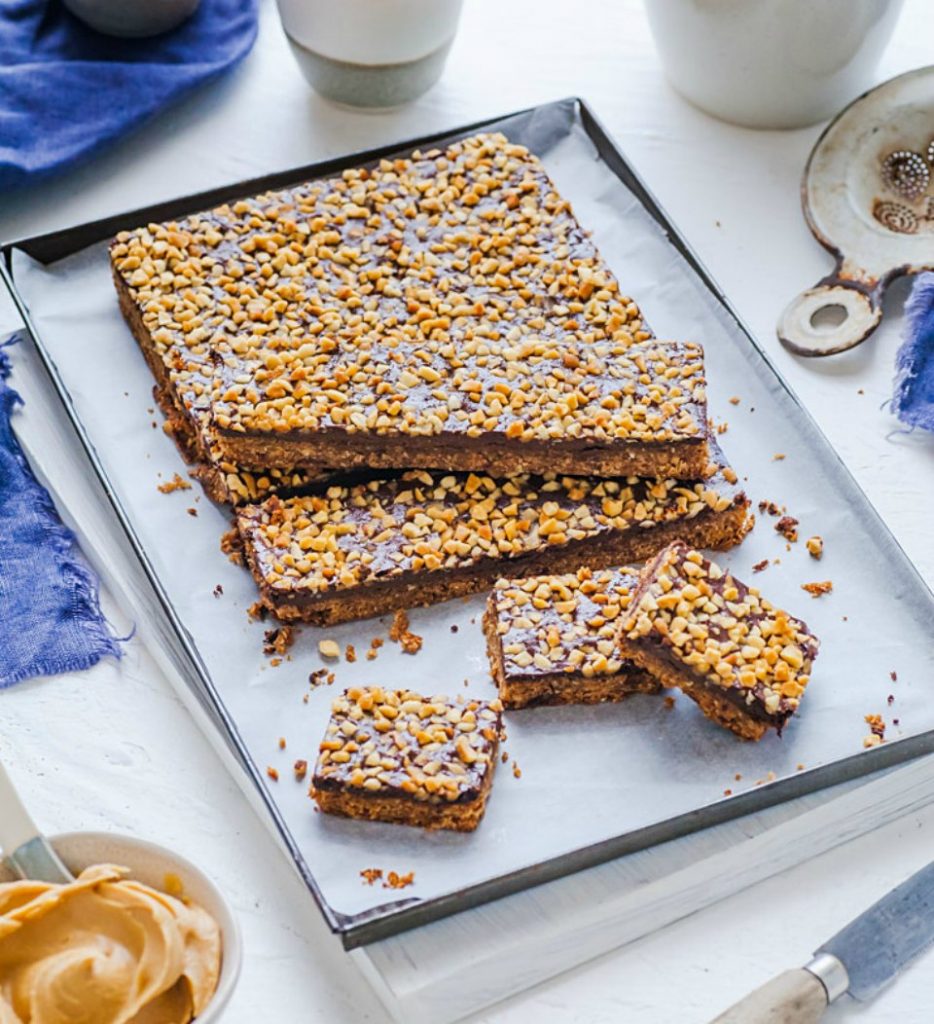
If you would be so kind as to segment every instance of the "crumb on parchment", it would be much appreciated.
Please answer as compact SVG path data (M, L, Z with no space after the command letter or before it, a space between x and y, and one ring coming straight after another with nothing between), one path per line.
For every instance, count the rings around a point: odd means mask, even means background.
M170 480L157 485L157 489L160 493L167 494L179 491L191 489L192 485L186 481L176 472Z
M335 659L340 657L340 648L337 642L332 639L323 639L318 642L319 653L323 658Z
M814 598L816 598L833 591L833 583L829 580L801 584L801 588L810 594Z
M406 611L401 609L396 612L389 631L389 639L399 644L405 654L415 654L421 649L423 641L422 637L409 631L409 619Z
M404 889L414 884L415 872L411 871L405 874L400 874L394 871L389 871L383 883L383 888L396 889Z
M793 543L797 541L798 537L797 527L800 521L791 516L786 515L781 517L775 525L775 530L785 538L789 542Z
M220 547L222 552L227 555L229 560L233 563L239 565L244 564L244 553L242 539L238 530L234 527L223 534L221 538Z
M812 557L819 561L822 556L824 544L822 537L819 535L814 535L806 540L805 545L808 552Z
M264 636L263 653L269 655L284 655L294 642L295 638L294 627L283 625L265 631Z
M868 735L864 737L863 742L864 749L880 745L885 742L885 738L886 724L883 717L879 714L868 714L864 716L864 720L869 727L870 731Z

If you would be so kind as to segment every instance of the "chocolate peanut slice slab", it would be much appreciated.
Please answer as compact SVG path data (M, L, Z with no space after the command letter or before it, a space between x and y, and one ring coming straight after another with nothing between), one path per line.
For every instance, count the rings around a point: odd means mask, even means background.
M425 828L473 831L483 816L492 784L501 729L501 702L488 702L462 697L452 701L443 696L425 697L413 691L372 687L350 689L334 701L314 772L311 793L322 811L348 817L412 825Z
M708 548L729 547L740 542L748 528L748 501L729 466L712 467L712 477L693 482L636 478L609 479L522 475L504 480L475 474L449 474L412 471L393 479L329 487L320 493L248 505L238 510L237 525L248 564L258 584L263 604L281 620L303 620L324 624L382 615L395 609L436 603L453 597L487 591L499 577L572 572L583 566L598 568L645 560L678 536Z
M770 727L780 731L797 711L808 684L820 643L804 622L773 606L755 587L748 586L680 540L663 549L645 569L620 630L619 657L628 658L658 678L665 686L677 686L698 704L706 716L745 739L760 740Z
M651 333L534 155L498 134L482 134L433 150L236 202L175 221L120 233L110 252L121 309L172 406L190 421L203 453L216 444L222 461L251 470L284 467L438 468L481 471L503 476L524 472L574 472L584 455L593 474L698 478L707 462L703 355L698 345L651 342Z
M653 693L662 689L656 679L633 662L619 658L617 639L620 616L626 613L638 582L638 567L591 571L584 567L574 573L498 580L489 598L483 624L492 675L505 708L513 709L531 706L619 701L636 692Z

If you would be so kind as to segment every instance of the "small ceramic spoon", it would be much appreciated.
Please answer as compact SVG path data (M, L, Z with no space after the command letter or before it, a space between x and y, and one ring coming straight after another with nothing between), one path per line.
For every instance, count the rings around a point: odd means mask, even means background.
M4 766L0 762L0 849L3 855L3 863L20 878L55 883L67 883L73 881L74 877L61 860L46 838L39 831L21 800Z

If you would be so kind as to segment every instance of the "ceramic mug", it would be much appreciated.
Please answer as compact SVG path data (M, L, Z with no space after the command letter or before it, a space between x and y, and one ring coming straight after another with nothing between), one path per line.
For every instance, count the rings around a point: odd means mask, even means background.
M418 97L439 79L458 26L463 0L277 0L283 28L303 74L316 91L334 101L356 107L373 108L395 107Z
M807 126L830 117L872 85L874 71L891 36L904 0L646 0L647 14L665 72L675 89L698 107L722 119L744 126L762 128L791 128Z

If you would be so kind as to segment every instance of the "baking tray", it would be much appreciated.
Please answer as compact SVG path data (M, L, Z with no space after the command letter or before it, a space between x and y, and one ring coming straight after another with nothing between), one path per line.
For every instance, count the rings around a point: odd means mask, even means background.
M330 927L352 948L504 895L934 750L934 703L927 699L934 666L934 597L823 437L637 175L582 100L568 99L442 133L267 176L3 246L0 271L26 322L29 334L191 670L197 696L237 757ZM242 679L218 671L220 642L243 651L248 628L229 605L256 595L245 572L228 566L215 547L223 516L204 499L197 519L170 519L196 497L160 498L153 490L152 471L181 469L172 444L155 431L144 455L152 460L146 500L127 484L131 472L125 443L150 400L121 401L111 357L136 361L125 372L140 387L151 381L131 340L100 362L106 332L88 331L84 310L61 299L59 278L78 281L86 263L98 275L103 242L122 228L190 213L221 202L457 138L480 129L500 130L539 153L620 279L662 337L702 326L710 368L712 412L733 420L724 442L753 497L787 501L806 531L823 534L828 545L822 563L809 561L801 542L788 552L766 518L741 548L723 557L743 575L766 554L792 566L763 575L765 594L811 621L825 643L802 714L781 739L746 745L706 721L683 698L672 711L648 696L598 708L542 709L509 715L509 748L524 770L520 781L501 768L485 821L472 836L432 835L394 826L347 822L312 814L302 787L269 781L263 768L275 763L287 777L292 757L313 755L332 691L315 690L298 747L291 731L286 754L275 752L275 737L300 718L298 675L318 666L311 653L321 630L306 629L297 663ZM478 598L417 612L412 627L427 636L424 651L413 659L385 647L376 662L339 666L340 685L370 680L456 691L467 674L473 692L485 692ZM416 887L398 894L360 887L356 868L375 864L405 872L417 862ZM864 713L901 716L885 745L863 752ZM224 578L224 603L184 592L175 563L200 580ZM385 622L323 630L365 651L368 636L385 631ZM799 581L834 576L836 595L813 602L798 589ZM258 657L262 626L247 636ZM266 709L282 726L252 720ZM172 538L170 562L156 535ZM340 856L346 859L346 878L333 874ZM87 376L89 357L97 352L97 372ZM745 397L735 408L726 399L735 392ZM886 696L894 690L896 709L888 712ZM788 460L772 461L781 446Z

